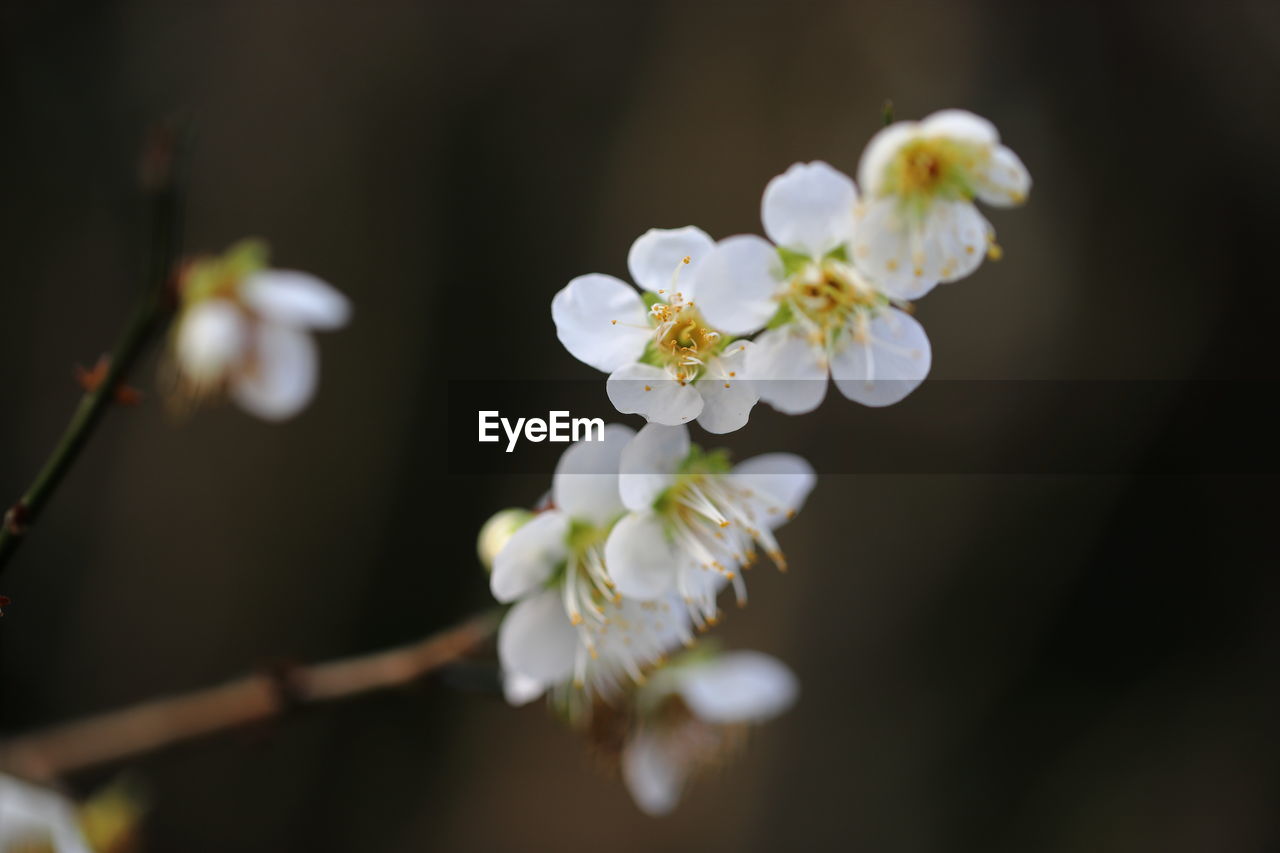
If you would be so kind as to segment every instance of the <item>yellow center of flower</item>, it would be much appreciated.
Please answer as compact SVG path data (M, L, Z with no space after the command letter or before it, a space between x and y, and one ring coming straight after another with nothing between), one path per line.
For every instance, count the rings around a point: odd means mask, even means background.
M821 262L809 262L790 279L786 297L794 312L806 318L824 334L844 327L854 313L871 311L884 303L884 298L872 287L860 278L851 265L829 258Z
M681 294L676 293L669 303L656 303L651 309L651 317L655 324L653 356L682 384L694 381L704 366L706 359L716 351L721 341L721 334L707 325L692 301L684 302Z
M989 155L984 147L945 138L918 138L907 143L900 148L887 168L884 192L898 195L909 203L924 204L933 199L956 200L971 200L974 194L973 183L985 157Z

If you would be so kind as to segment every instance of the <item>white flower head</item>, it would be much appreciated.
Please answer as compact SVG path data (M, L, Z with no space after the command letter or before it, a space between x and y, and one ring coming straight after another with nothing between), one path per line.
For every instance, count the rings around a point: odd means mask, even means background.
M744 371L750 342L729 339L705 321L695 300L699 266L715 244L705 232L691 226L678 229L651 229L632 244L628 259L631 276L646 296L617 278L597 273L575 278L553 298L552 311L558 337L574 357L610 375L606 387L611 402L620 412L641 414L650 422L670 425L683 424L696 419L708 432L728 433L744 426L758 398Z
M771 656L749 650L707 655L698 650L663 667L649 682L638 689L634 699L635 723L622 749L622 773L625 784L641 811L654 816L666 815L676 807L688 780L700 770L722 764L741 743L748 725L762 723L788 710L798 697L798 679L787 666Z
M310 332L340 328L349 321L350 305L346 297L322 280L304 272L268 269L266 246L258 241L244 241L230 248L222 257L194 260L182 277L180 311L172 330L171 359L179 398L191 404L225 393L252 415L271 421L286 420L301 411L314 395L318 377L318 352Z
M722 452L706 452L690 443L687 427L648 424L622 452L619 489L628 513L615 524L603 549L613 582L622 595L642 600L681 599L698 629L718 620L717 594L725 584L732 583L740 604L747 600L741 572L755 561L761 547L781 570L787 566L773 531L797 513L815 483L814 471L802 457L780 453L758 456L732 467Z
M75 807L60 795L52 791L30 785L0 773L0 853L11 851L45 851L49 853L91 853L91 848L79 827Z
M985 256L1000 257L992 227L973 204L975 199L1000 207L1023 204L1031 188L1031 177L1018 156L1001 142L995 127L988 121L967 111L951 109L937 112L919 122L901 121L880 130L870 141L861 158L857 177L867 198L859 212L853 251L858 263L866 267L890 296L909 299L918 297L939 282L953 282L974 272Z
M516 602L499 628L498 651L504 675L504 690L511 704L524 704L551 688L584 687L590 697L613 694L629 683L642 681L647 671L672 649L692 642L693 632L684 609L667 601L636 601L622 598L605 566L604 547L609 528L625 511L618 489L618 462L635 433L629 427L607 425L603 441L575 443L562 455L553 478L552 505L517 530L497 555L490 580L492 593L500 602Z
M699 276L700 305L707 319L730 334L749 334L765 328L747 353L746 369L760 398L784 413L797 414L815 410L825 397L829 375L845 397L873 407L899 402L923 381L931 366L931 349L922 327L884 291L878 279L871 278L850 259L858 197L853 180L824 162L798 163L768 183L762 202L762 220L772 242L752 235L738 235L721 241L703 263Z

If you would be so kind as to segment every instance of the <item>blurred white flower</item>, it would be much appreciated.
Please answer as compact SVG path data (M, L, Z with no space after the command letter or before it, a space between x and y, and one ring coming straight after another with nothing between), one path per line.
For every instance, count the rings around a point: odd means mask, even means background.
M908 313L894 306L879 284L849 260L849 247L854 237L857 192L852 180L826 163L796 164L768 184L762 200L762 217L766 232L777 246L755 235L739 235L722 240L704 261L699 274L700 307L709 320L730 334L745 335L767 327L747 353L746 369L760 398L784 413L797 414L815 410L825 397L829 373L844 396L869 406L884 406L900 401L923 381L931 366L931 349L923 328Z
M621 452L619 490L628 513L614 525L603 550L615 588L625 596L647 601L678 596L684 603L697 627L717 620L717 594L726 582L732 582L740 603L746 602L746 590L740 571L755 562L757 543L782 570L787 564L772 532L797 513L816 481L812 467L799 456L782 453L760 455L731 468L724 453L703 451L690 443L687 427L649 424Z
M612 276L591 273L574 279L552 299L552 313L558 337L574 357L610 375L606 387L611 402L620 412L642 414L648 421L675 426L696 419L708 432L727 433L744 426L758 398L744 373L749 341L731 341L705 322L695 302L699 264L714 246L710 236L690 226L671 230L652 229L635 241L627 257L630 274L652 303L649 307L633 287Z
M318 278L303 272L268 269L266 246L258 241L244 241L230 248L224 256L195 260L182 275L180 311L172 332L171 363L175 371L178 396L190 405L225 392L249 413L270 421L286 420L301 411L313 397L318 379L319 356L311 331L338 329L348 322L351 307L345 296Z
M91 848L85 839L78 824L76 810L70 802L55 792L28 784L0 773L0 853L91 853Z
M741 741L747 724L762 723L786 711L794 704L799 690L798 680L787 666L773 657L755 651L736 651L709 657L692 652L686 661L674 661L660 670L635 693L635 726L622 751L622 777L637 806L648 815L661 816L674 810L688 780L697 770L722 764Z
M578 442L564 452L553 477L552 506L516 530L496 557L490 580L492 593L500 602L517 602L499 626L498 649L507 697L514 705L529 701L551 688L572 683L594 694L610 694L630 681L643 681L645 670L662 659L668 651L692 640L692 629L682 608L663 602L622 600L605 566L604 545L611 524L626 511L619 497L618 474L619 458L635 434L628 426L608 425L602 442Z
M895 298L915 299L940 282L951 282L971 274L988 254L998 257L999 250L994 243L994 230L972 202L975 198L995 206L1013 206L1024 202L1031 188L1031 177L1016 153L1000 143L998 132L990 122L967 111L951 109L937 112L918 122L900 121L881 130L870 141L861 158L857 175L866 199L859 211L853 252L856 260L873 274L884 291Z

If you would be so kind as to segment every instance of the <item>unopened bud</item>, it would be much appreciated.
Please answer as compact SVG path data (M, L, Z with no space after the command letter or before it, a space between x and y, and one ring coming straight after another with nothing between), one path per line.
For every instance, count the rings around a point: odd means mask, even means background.
M533 517L533 512L520 508L507 508L493 515L481 528L477 541L477 555L487 571L491 571L495 560L498 554L516 531Z

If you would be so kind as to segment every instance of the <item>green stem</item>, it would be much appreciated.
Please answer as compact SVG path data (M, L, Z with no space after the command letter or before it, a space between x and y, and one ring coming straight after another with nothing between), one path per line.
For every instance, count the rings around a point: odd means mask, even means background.
M143 170L150 197L151 237L146 285L130 320L111 353L106 373L96 387L84 395L56 446L25 493L5 514L0 529L0 573L7 566L113 402L116 394L170 309L171 301L165 293L179 256L181 237L181 155L185 140L179 131L170 126L154 130L144 153Z

